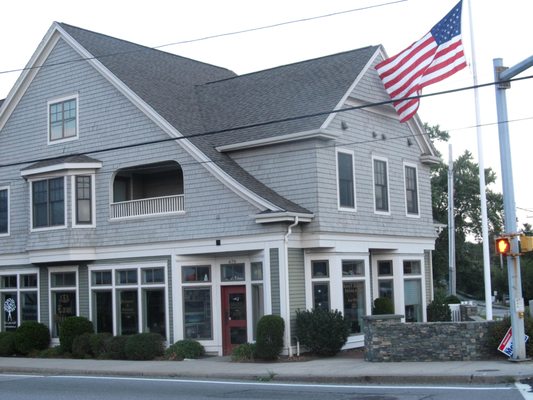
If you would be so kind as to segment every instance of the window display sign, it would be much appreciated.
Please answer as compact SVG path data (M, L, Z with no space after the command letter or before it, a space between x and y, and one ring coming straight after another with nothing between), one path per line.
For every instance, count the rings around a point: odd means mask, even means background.
M5 294L3 297L4 321L3 331L16 330L17 326L17 311L16 298L9 294Z

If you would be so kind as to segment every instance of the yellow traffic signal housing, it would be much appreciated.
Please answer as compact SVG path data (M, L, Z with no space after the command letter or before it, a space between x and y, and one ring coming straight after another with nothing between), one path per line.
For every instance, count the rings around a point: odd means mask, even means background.
M533 251L533 236L520 235L520 248L521 252L528 252Z
M503 255L507 255L509 254L511 250L511 246L510 239L509 237L499 237L495 239L495 245L496 253L499 254Z

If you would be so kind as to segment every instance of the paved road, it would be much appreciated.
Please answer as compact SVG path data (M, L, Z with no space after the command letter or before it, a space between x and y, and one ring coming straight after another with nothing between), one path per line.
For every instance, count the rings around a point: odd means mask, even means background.
M238 382L137 378L12 375L0 375L0 398L12 400L38 399L43 400L122 400L155 399L159 400L176 399L204 400L223 399L272 399L295 400L299 399L312 400L369 400L412 400L416 399L449 400L461 399L478 400L530 400L526 391L532 388L528 385L523 385L523 395L515 384L484 386L401 386L339 385L320 385L265 382Z

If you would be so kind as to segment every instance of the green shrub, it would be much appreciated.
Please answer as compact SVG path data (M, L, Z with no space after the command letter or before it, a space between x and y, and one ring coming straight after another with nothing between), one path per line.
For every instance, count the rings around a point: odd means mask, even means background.
M61 346L53 346L55 347L50 347L41 351L37 354L37 357L42 358L61 358L65 357L65 353L62 351Z
M125 351L127 359L132 360L150 360L163 355L163 338L160 334L154 333L142 333L138 334L132 335L127 338L125 346Z
M91 333L85 333L75 337L72 344L72 353L73 357L83 359L92 357L92 354L90 345L90 341Z
M1 357L5 357L14 355L16 351L15 344L15 333L13 332L0 332L0 355Z
M450 307L446 301L446 297L441 293L437 292L435 295L434 299L427 307L427 318L428 322L446 322L451 321L452 317Z
M111 333L96 333L90 335L89 340L90 349L92 354L95 358L104 358L108 352L109 343L113 337Z
M461 300L455 295L448 295L444 300L446 304L461 304Z
M256 356L261 359L270 360L277 359L283 348L284 325L284 321L280 316L274 315L265 315L258 320L257 328L256 351Z
M342 314L338 310L330 311L332 310L317 309L301 311L299 309L296 314L296 328L298 337L300 344L306 347L313 353L320 356L331 356L339 352L347 340L349 333L349 327Z
M386 297L379 297L374 300L374 303L372 313L374 315L379 315L394 314L394 307L393 303L391 299Z
M244 343L234 348L232 352L231 357L232 361L240 362L243 361L253 361L255 357L256 345L253 343Z
M192 339L186 339L178 341L169 347L165 352L165 358L171 360L176 360L180 361L186 358L189 359L197 359L201 357L205 354L205 350L203 346L197 341Z
M59 339L61 347L64 352L72 352L72 348L73 342L76 337L81 335L85 333L94 333L93 323L84 317L78 316L72 316L67 318L59 325Z
M110 338L106 345L106 353L103 357L112 359L117 360L123 360L127 359L125 349L128 336L115 336Z
M47 326L36 321L25 321L19 326L15 332L15 348L17 352L23 355L27 355L34 351L43 350L49 346L50 342L50 332Z

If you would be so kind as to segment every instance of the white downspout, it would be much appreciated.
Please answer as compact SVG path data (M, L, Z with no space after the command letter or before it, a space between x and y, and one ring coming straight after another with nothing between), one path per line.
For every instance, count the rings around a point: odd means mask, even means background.
M288 249L288 245L289 237L292 233L292 228L298 225L299 221L298 216L295 216L294 223L288 226L287 233L285 234L284 241L285 265L285 286L284 284L286 308L285 312L287 316L286 336L285 339L288 346L288 356L292 357L291 335L290 316L290 309L289 286L289 270Z

